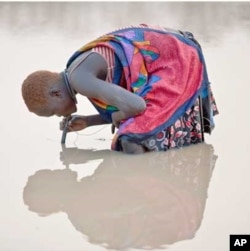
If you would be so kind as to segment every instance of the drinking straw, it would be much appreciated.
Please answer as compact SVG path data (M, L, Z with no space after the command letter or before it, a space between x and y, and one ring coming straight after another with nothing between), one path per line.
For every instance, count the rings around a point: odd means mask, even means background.
M70 116L66 118L64 127L61 139L61 144L65 144L66 139L67 131L68 124L70 120Z

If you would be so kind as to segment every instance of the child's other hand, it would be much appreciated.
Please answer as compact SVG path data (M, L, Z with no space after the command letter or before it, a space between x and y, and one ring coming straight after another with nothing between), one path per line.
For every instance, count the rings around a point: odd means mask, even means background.
M78 131L82 130L88 126L87 121L87 116L76 115L72 115L69 120L67 127L67 131L70 132L74 131ZM64 118L60 123L60 130L63 130L67 122L68 118Z
M120 111L115 111L117 112L113 112L112 115L112 124L117 128L119 128L121 121L128 118L128 117L124 112Z
M119 128L119 125L121 120L120 116L121 118L120 113L120 111L116 111L118 112L113 112L112 115L112 128L113 126L112 132L114 129L114 127Z

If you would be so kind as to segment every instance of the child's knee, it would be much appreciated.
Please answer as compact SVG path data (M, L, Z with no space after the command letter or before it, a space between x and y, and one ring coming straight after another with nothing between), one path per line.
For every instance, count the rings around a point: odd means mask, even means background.
M133 142L131 142L125 139L121 139L121 142L122 150L124 153L133 154L138 154L145 153L145 148L141 145L137 144Z

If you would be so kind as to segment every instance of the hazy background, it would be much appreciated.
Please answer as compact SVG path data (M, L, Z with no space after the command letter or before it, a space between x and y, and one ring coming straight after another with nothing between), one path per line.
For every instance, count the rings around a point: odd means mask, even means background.
M209 251L214 250L229 251L229 234L250 234L250 190L249 181L250 155L249 130L250 126L249 107L250 3L245 2L70 2L0 2L0 82L1 88L0 97L1 117L0 134L1 138L0 155L0 196L1 200L0 227L0 251L31 251L36 250L47 251L86 250L90 251L117 250L158 250L162 247L171 251ZM73 133L67 137L66 150L60 146L61 133L58 129L60 118L40 118L28 112L21 97L21 84L28 74L41 68L59 72L64 69L68 59L74 51L97 36L120 27L140 23L150 23L193 32L202 46L206 60L209 76L220 113L215 119L216 127L212 135L205 138L209 146L199 145L185 149L134 157L119 154L109 151L112 136L108 125L86 129L78 134ZM80 114L95 114L94 109L86 99L78 97Z

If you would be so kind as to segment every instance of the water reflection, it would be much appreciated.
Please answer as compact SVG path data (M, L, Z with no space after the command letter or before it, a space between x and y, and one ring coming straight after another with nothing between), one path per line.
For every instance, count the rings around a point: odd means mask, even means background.
M142 155L130 156L106 150L94 151L75 148L64 148L60 156L61 160L66 167L62 170L54 170L46 169L38 171L33 175L29 177L23 192L24 202L30 210L42 216L46 216L60 212L65 212L73 226L84 235L87 236L89 242L111 249L120 250L124 248L151 249L151 250L183 240L193 238L201 224L207 197L208 188L217 157L212 146L205 144L200 144L195 146L167 152L153 153ZM83 169L85 164L98 159L102 160L93 175L77 180L77 172L70 170L70 164L79 164Z

